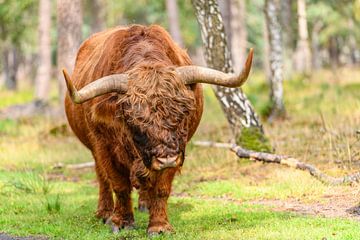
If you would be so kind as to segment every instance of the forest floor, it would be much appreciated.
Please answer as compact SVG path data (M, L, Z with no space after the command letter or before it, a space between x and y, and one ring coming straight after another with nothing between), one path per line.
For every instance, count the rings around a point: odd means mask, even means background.
M278 165L258 163L236 157L234 153L224 149L198 147L190 143L182 172L175 180L172 195L169 201L169 218L176 231L173 235L160 236L155 239L360 239L360 184L355 184L348 186L327 186L312 178L308 173ZM91 155L72 134L61 119L46 117L36 117L27 119L9 120L0 120L0 237L18 236L45 239L146 239L147 214L138 212L136 208L137 193L133 193L137 229L124 231L114 236L107 227L94 217L97 201L97 184L93 169L72 170L68 169L53 169L58 164L64 165L91 161ZM288 116L284 121L264 125L265 130L277 154L290 155L312 164L333 177L360 171L360 136L357 132L360 128L360 72L352 69L342 69L335 74L329 71L316 72L310 79L300 76L285 81L285 100ZM205 110L201 124L193 140L207 140L227 143L231 138L226 121L210 88L205 87ZM260 115L266 115L268 108L268 89L262 75L254 73L244 89ZM0 108L29 101L33 97L29 90L12 93L0 90Z

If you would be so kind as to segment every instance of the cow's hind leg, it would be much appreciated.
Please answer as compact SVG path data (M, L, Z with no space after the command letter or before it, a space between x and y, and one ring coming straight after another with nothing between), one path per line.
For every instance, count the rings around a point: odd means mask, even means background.
M148 208L149 203L148 190L141 187L140 188L138 192L139 193L138 206L138 210L141 212L147 212L149 207Z
M103 219L104 223L111 217L114 207L114 203L113 199L112 190L109 181L106 179L104 171L96 164L95 169L96 167L96 172L99 185L99 192L98 205L97 209L96 214L97 217Z

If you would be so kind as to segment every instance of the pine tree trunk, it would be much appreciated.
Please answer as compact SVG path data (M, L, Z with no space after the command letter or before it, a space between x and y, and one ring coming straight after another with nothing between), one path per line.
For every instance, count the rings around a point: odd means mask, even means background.
M167 11L169 28L171 36L172 36L176 43L183 47L184 46L181 34L180 27L178 12L178 9L177 0L166 0L166 7Z
M91 16L90 23L91 33L95 33L104 30L105 26L105 10L104 1L102 0L90 0L89 6L90 8Z
M39 66L35 83L35 98L42 101L47 102L49 95L49 85L51 77L51 37L50 33L51 27L51 0L40 0L39 13Z
M271 76L270 80L271 84L271 91L270 96L272 104L271 115L270 113L269 121L271 122L276 119L282 119L285 115L285 109L283 101L283 72L282 39L281 28L278 17L278 8L276 0L266 0L265 5L265 13L268 32L270 52L270 64Z
M298 14L298 35L297 46L295 54L294 66L295 70L301 73L304 73L309 74L311 71L311 54L308 37L308 33L306 13L306 0L297 0Z
M81 43L82 37L82 17L81 0L57 0L57 22L58 42L57 59L58 71L59 91L60 101L63 105L64 97L66 92L66 88L64 79L61 72L61 68L65 68L71 73L73 69L75 61L77 51Z
M270 150L267 140L265 139L263 129L261 124L249 101L243 92L238 88L229 88L214 86L214 91L216 96L219 101L229 123L237 143L246 148L259 149L266 151ZM223 24L217 1L213 0L192 0L198 22L200 26L202 39L205 49L205 59L209 67L226 72L233 72L230 53L227 47L227 42Z

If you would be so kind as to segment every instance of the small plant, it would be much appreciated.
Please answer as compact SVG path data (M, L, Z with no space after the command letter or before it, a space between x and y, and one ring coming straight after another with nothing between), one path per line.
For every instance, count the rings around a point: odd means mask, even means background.
M47 212L51 214L52 213L58 213L60 211L61 207L60 198L58 193L55 197L50 196L46 198L46 200L45 204Z

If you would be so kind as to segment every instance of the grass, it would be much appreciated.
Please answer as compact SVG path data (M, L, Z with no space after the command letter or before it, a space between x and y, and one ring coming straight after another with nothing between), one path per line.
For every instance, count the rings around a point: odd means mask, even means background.
M276 211L272 208L252 203L257 200L270 199L286 200L295 198L305 204L329 202L324 196L338 192L360 192L359 186L330 187L322 184L303 172L273 165L266 165L238 159L231 152L221 149L197 148L190 143L182 173L174 181L173 194L169 202L169 217L177 233L169 236L161 236L155 239L360 239L360 222L352 219L329 218ZM131 231L123 231L118 235L111 234L108 228L94 217L97 203L97 186L93 170L54 170L53 166L59 163L66 164L91 161L91 155L70 132L63 129L59 120L40 118L0 121L0 231L15 236L45 236L51 239L146 239L147 214L135 211L137 228ZM359 71L346 69L337 74L343 78L338 80L331 72L323 71L316 73L308 79L298 75L284 82L288 119L269 125L265 124L265 130L277 152L283 154L288 154L310 163L335 176L358 170L360 166L359 137L356 132L360 123ZM228 141L231 137L226 121L210 88L205 88L205 109L203 118L194 140ZM262 73L254 73L244 90L254 104L257 112L265 114L267 106L268 88L264 82ZM28 90L12 93L1 90L2 107L31 100ZM133 193L134 203L137 199L137 194Z

